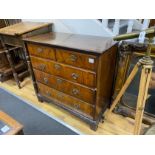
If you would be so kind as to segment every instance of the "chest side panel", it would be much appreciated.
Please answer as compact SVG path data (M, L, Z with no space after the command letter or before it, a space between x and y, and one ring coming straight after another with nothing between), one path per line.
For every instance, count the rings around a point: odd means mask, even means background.
M97 119L99 115L103 110L103 109L105 110L109 103L110 103L113 89L113 85L115 73L115 69L117 53L117 46L114 46L112 47L100 56L100 57L97 75L97 88L96 105L96 112L95 116Z

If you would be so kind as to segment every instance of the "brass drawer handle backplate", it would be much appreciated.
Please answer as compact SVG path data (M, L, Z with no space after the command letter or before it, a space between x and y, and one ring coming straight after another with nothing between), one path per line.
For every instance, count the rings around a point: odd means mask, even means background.
M39 53L43 52L43 49L41 48L37 48L37 52Z
M54 65L54 66L56 70L60 70L61 69L61 65L57 64Z
M72 73L72 78L75 80L77 80L79 76L78 74L74 73Z
M47 85L48 81L48 78L44 77L43 80L44 78L44 83L46 83Z
M70 60L73 62L77 61L77 56L75 55L70 55Z
M79 104L75 104L73 105L75 109L79 110L80 109L80 105Z
M62 83L62 79L57 78L56 82L57 80L57 84L61 84Z
M62 93L57 93L57 95L59 98L63 98L63 97Z
M51 95L49 91L46 91L46 94L49 98Z
M74 95L78 95L79 94L79 90L74 88L72 91L73 96Z
M44 71L46 67L46 65L44 64L40 64L39 67L40 70Z

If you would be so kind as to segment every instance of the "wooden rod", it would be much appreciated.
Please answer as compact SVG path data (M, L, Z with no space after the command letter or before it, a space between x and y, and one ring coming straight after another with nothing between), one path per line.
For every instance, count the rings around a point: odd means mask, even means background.
M144 98L144 94L146 82L147 74L146 74L144 69L142 69L141 74L141 76L139 86L139 90L137 102L136 112L135 121L134 134L139 134L140 130L139 132L140 118L141 114L139 113L141 113L143 109L142 110L142 105Z
M122 88L118 94L116 98L113 102L109 111L110 114L118 103L120 99L128 87L135 76L138 71L139 63L137 63L134 67L128 78Z
M152 66L143 66L141 76L139 90L138 98L137 103L136 111L135 124L134 131L134 135L139 135L140 133L141 126L143 117L144 110L147 97L148 91L148 89L150 81L152 70Z

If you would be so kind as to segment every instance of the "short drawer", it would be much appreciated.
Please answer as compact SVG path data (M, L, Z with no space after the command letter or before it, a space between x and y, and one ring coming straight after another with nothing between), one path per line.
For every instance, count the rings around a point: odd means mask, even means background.
M34 72L36 80L39 82L47 85L62 92L66 93L70 95L80 99L91 104L95 104L95 99L96 93L95 89L91 89L82 85L74 83L64 79L60 78L59 77L48 74L34 69Z
M55 50L56 49L45 46L32 44L27 44L28 50L30 54L30 55L37 56L43 58L52 59L50 60L55 60Z
M96 73L88 70L85 70L69 66L70 65L61 64L54 61L51 61L31 56L30 58L31 58L32 65L34 68L44 72L64 78L70 81L76 82L82 84L83 84L89 87L96 87Z
M81 53L67 50L61 49L56 49L56 57L57 61L63 63L71 65L82 68L91 70L95 71L97 67L97 56L86 54Z
M87 116L88 117L92 118L94 113L94 107L91 105L78 99L63 93L47 86L40 83L36 83L38 84L39 93L44 96L50 99L54 100L60 104L62 104L62 105L67 107L82 114Z

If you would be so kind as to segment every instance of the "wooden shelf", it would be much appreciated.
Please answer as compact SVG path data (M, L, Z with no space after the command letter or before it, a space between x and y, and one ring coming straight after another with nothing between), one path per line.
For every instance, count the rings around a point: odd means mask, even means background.
M12 74L12 70L9 64L7 65L3 66L5 67L0 68L0 73L1 73L8 74L6 75ZM25 62L21 61L19 63L15 65L15 68L17 72L25 68L26 68L24 63Z
M5 50L0 48L0 54L6 53L5 52Z
M11 78L9 77L12 77L13 74L12 69L8 63L7 65L1 66L0 71L0 81L2 82L7 80ZM15 69L16 71L19 75L22 74L21 79L21 81L24 77L25 76L29 73L25 72L27 71L27 67L24 62L25 61L20 61L19 63L15 65Z

